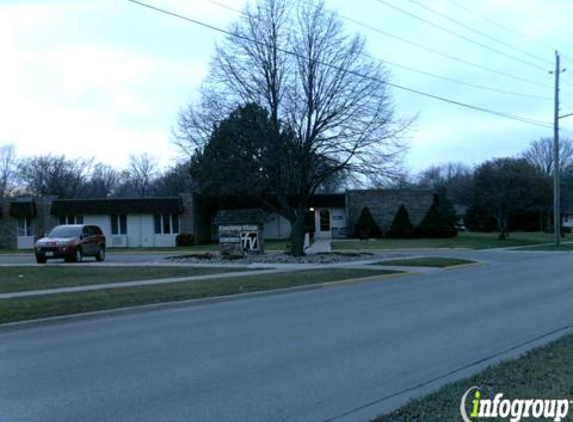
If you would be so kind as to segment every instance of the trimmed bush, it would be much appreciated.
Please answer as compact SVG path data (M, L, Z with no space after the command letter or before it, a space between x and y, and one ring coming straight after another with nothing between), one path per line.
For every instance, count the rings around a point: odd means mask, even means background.
M195 239L193 234L191 233L181 233L176 236L176 246L178 247L191 246L195 244Z
M408 212L404 204L401 204L395 216L391 226L386 236L390 238L412 238L414 233L414 227L412 223Z
M357 236L361 239L374 238L378 238L382 237L382 233L379 227L369 211L368 207L364 207L362 210L358 220L356 224L355 229Z
M449 238L457 236L457 230L442 214L439 208L436 204L432 204L423 220L422 221L415 231L418 237L435 238Z

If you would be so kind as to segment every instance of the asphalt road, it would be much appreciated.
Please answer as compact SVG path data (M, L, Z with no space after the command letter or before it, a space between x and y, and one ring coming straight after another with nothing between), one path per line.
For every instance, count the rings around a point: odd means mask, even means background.
M573 324L573 254L503 253L502 262L495 262L495 254L489 252L487 265L421 275L394 278L379 282L359 283L289 294L235 300L212 304L91 319L20 329L0 330L0 421L84 422L93 421L249 421L339 421L366 420L377 413L388 410L448 380L461 377L496 360L515 354L517 346L531 347L530 341ZM479 366L471 364L486 359Z

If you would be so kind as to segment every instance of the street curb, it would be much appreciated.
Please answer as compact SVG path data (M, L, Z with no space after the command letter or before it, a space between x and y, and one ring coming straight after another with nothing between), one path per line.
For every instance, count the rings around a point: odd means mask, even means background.
M414 272L403 272L377 275L322 283L269 290L202 298L189 299L181 301L164 302L151 304L138 305L127 307L72 314L29 320L4 323L0 323L0 333L21 329L30 329L44 326L55 325L61 323L93 319L100 317L112 317L122 315L127 315L141 313L149 311L173 309L236 301L245 299L258 298L308 291L354 283L378 281L382 281L388 279L397 278L415 274Z

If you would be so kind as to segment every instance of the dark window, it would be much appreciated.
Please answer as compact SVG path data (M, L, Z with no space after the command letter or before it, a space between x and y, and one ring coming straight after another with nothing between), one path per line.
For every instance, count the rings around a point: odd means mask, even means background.
M165 234L169 234L171 233L170 216L169 214L163 214L163 233Z
M93 226L94 235L103 235L103 233L99 227L97 226Z
M18 226L18 236L23 237L28 236L32 236L31 218L29 217L20 217L17 222Z
M111 215L111 234L113 235L117 235L118 233L118 220L117 215Z
M178 215L176 214L172 214L172 233L176 234L179 233L179 222Z
M155 215L154 216L154 230L155 234L161 234L161 226L162 228L161 219L161 215L157 214Z
M122 235L126 235L127 233L127 219L126 215L120 215L120 232Z
M60 217L59 221L61 225L66 224L83 224L83 216L79 216L69 215L67 216L60 216Z
M111 223L112 235L119 235L117 234L126 235L127 233L127 220L126 215L117 215L113 214L115 215L111 215Z
M321 210L320 213L320 231L330 231L330 211L328 210Z

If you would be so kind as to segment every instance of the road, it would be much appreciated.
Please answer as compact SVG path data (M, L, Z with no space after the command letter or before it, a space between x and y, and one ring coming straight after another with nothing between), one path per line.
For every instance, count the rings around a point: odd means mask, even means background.
M449 380L463 377L490 363L515 354L517 346L531 347L534 339L560 329L554 336L567 332L573 321L573 258L571 254L498 252L483 252L489 264L442 272L394 278L378 282L356 283L309 291L76 321L0 331L0 421L86 421L250 421L361 421L392 408ZM471 364L486 359L479 366Z

